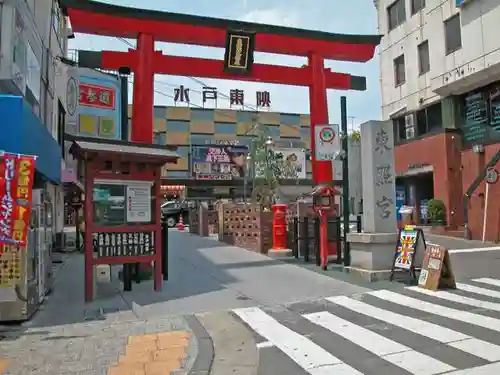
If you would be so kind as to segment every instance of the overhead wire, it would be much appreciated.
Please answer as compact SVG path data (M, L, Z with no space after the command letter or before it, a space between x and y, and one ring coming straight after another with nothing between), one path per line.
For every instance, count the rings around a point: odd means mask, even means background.
M256 123L252 128L245 132L245 135L249 135L256 129L259 124L257 123L258 118L257 113L259 112L257 107L254 107L243 103L242 107L248 109L252 112L256 112L250 120L256 121ZM215 88L208 85L200 79L190 76L184 76L187 78L204 87L209 87L215 90L216 93L226 99L231 100L229 96L221 92ZM122 42L126 44L130 47L135 49L137 45L135 45L126 39L121 37L114 37ZM179 88L179 85L170 84L166 82L160 81L155 79L153 83L157 84L169 86L175 88ZM171 98L175 101L175 96L167 94L154 88L154 92L163 96ZM188 104L197 108L204 109L205 107L189 102ZM233 118L223 112L220 112L223 116L231 119L232 121ZM292 125L286 124L281 124L294 129L296 128ZM192 91L198 93L202 93L202 91L190 89ZM128 82L133 84L133 82L129 80Z

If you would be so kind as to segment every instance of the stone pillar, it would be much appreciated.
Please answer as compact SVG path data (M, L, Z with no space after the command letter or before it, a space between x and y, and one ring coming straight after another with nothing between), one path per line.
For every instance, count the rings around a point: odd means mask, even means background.
M363 233L352 233L347 236L351 246L351 264L348 270L357 272L371 281L388 278L392 264L392 260L397 241L397 229L395 191L394 146L393 126L391 121L369 121L361 124L361 163L363 202Z

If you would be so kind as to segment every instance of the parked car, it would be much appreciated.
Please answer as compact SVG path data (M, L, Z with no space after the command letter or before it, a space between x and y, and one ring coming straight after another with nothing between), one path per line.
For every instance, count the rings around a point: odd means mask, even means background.
M184 224L186 224L188 220L189 216L188 206L188 202L184 201L168 201L163 203L161 207L162 219L167 222L167 226L171 228L176 226L181 215L183 219Z

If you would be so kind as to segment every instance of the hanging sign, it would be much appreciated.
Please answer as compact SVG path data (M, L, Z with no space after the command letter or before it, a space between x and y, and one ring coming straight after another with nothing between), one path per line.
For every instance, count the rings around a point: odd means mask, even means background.
M315 156L316 160L321 161L332 161L336 159L340 153L341 149L339 125L332 124L328 125L316 125L314 129L315 143Z
M398 236L398 242L395 250L390 278L391 282L394 278L396 271L402 271L408 274L410 281L417 281L416 271L421 269L423 260L423 253L426 247L424 235L422 230L413 226L406 226L405 228L400 230Z
M418 285L423 288L435 291L443 288L456 289L455 277L452 270L450 256L447 248L435 245L430 245L426 248L422 268L419 276Z
M20 246L26 246L28 229L29 229L32 199L32 189L34 178L35 163L36 157L32 156L27 156L1 152L0 155L0 244L12 244Z
M127 209L126 207L127 222L130 223L139 223L137 222L147 223L151 222L151 183L146 183L144 184L139 184L127 185L126 190L126 200Z

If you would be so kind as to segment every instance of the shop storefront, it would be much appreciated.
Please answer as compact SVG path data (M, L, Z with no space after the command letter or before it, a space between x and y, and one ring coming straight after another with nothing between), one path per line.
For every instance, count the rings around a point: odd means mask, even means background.
M51 284L51 253L55 230L55 217L63 213L55 211L60 195L62 155L60 146L37 116L33 112L31 107L20 96L0 95L0 151L14 155L19 155L20 160L25 157L35 157L35 172L29 177L19 178L16 182L17 186L23 181L33 186L30 212L27 233L27 241L20 251L12 245L3 244L0 253L0 260L2 267L0 274L0 318L6 320L22 320L27 319L43 299ZM12 276L18 271L18 278L13 280Z

